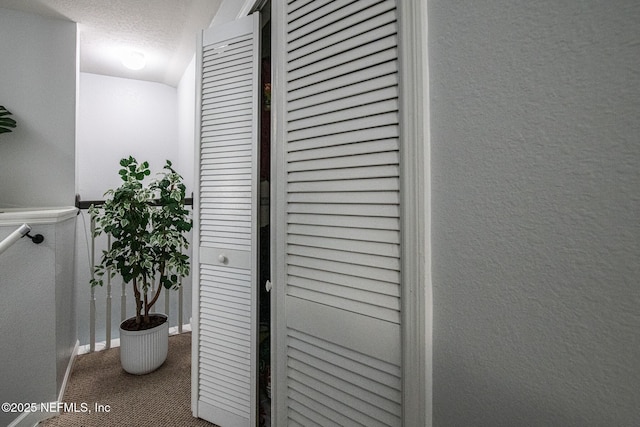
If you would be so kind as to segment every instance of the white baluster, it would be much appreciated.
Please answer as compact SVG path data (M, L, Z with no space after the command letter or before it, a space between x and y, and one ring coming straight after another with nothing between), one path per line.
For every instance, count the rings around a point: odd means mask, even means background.
M106 272L107 276L107 284L106 307L106 349L109 349L111 346L111 315L112 299L111 276L111 268L109 267ZM107 237L107 250L111 250L111 236L110 233Z
M178 332L181 333L183 332L183 293L182 282L182 278L180 278L180 283L181 285L178 291L178 296L179 300L178 305Z
M96 313L95 290L94 286L91 286L90 303L90 347L89 351L94 353L96 344ZM92 214L90 227L91 233L91 279L93 280L95 277L95 231L95 219Z
M121 314L120 318L121 322L125 320L126 318L126 284L123 280L121 286Z

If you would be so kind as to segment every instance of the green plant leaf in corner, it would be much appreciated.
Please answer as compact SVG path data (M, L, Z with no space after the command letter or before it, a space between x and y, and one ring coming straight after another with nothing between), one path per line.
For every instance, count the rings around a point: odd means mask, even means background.
M13 114L4 107L5 106L0 106L0 134L5 133L11 132L14 127L15 129L17 124L15 120L9 117L7 117Z

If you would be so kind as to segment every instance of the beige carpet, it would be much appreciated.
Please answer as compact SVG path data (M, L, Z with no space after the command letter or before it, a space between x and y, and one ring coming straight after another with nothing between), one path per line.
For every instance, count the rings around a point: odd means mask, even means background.
M39 423L43 427L89 427L98 426L157 427L161 426L174 427L215 427L204 420L193 418L191 410L191 333L185 333L169 337L169 351L167 360L159 369L149 374L141 376L131 375L123 371L120 365L118 348L77 356L63 401L67 403L75 403L79 411L85 403L90 412L68 412ZM109 412L96 412L94 404L109 405Z

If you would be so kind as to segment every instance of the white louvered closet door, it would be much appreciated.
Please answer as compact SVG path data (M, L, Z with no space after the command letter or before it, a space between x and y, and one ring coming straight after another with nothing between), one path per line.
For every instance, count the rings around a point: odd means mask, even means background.
M285 171L280 175L285 182L277 211L281 212L280 229L286 230L282 245L284 261L280 268L276 292L285 292L284 302L278 308L285 318L278 331L280 350L286 354L286 364L278 376L278 425L307 426L398 426L402 424L399 165L398 52L396 5L394 1L364 0L293 0L284 5L286 53L282 80L285 86L284 142L279 155Z
M256 309L257 155L257 120L258 36L259 17L255 15L203 32L198 61L200 65L200 117L198 165L199 185L197 203L198 214L196 223L197 247L194 269L198 268L196 281L197 333L193 355L193 407L195 415L223 427L255 425L256 389Z

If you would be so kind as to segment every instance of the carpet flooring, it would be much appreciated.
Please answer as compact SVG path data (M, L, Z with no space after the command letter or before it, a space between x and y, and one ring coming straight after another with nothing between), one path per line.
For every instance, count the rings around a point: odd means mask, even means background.
M63 400L67 404L75 405L76 411L63 412L60 416L40 422L39 427L91 427L96 426L119 427L215 427L214 424L193 417L191 410L191 333L185 333L169 337L169 350L167 359L161 367L150 374L139 376L128 374L120 366L118 348L77 356ZM102 405L103 411L96 410L96 405Z

